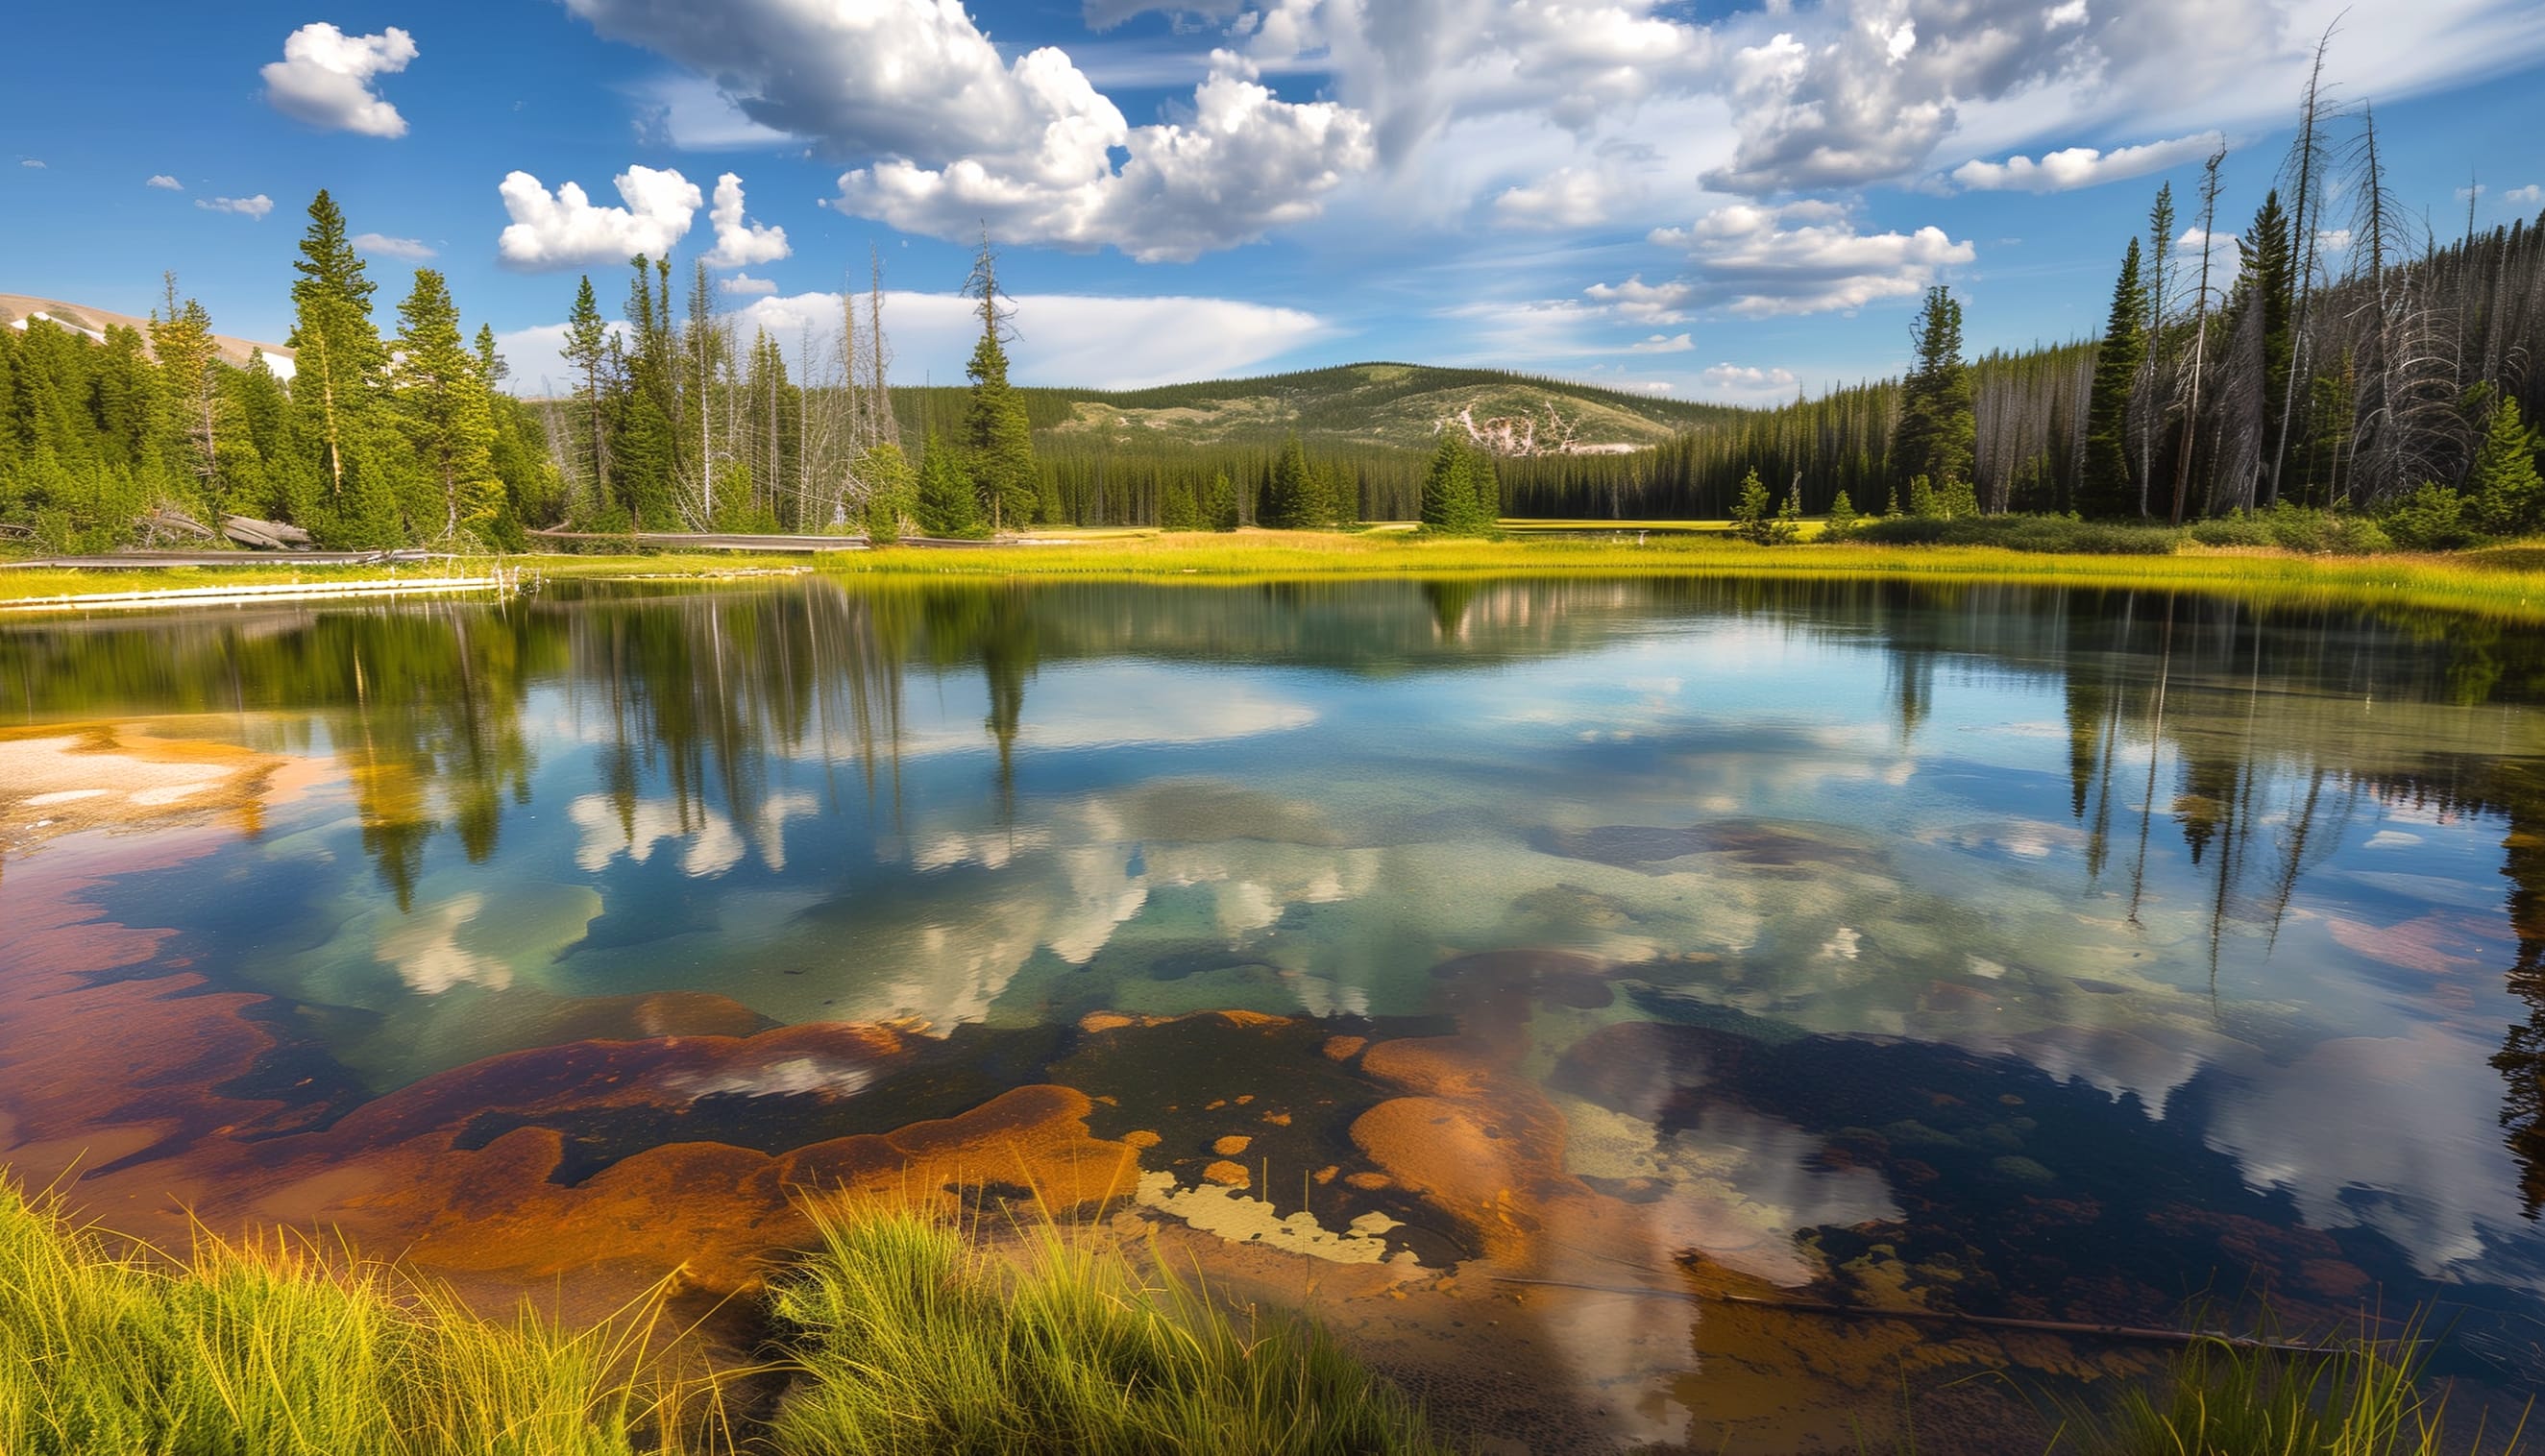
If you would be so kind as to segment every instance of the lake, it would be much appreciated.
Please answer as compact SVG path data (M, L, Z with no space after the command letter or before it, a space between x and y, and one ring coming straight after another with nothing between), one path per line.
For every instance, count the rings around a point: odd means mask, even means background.
M843 1184L997 1209L1100 1206L1233 1290L1309 1304L1445 1415L1546 1450L1683 1440L1702 1450L1845 1449L1901 1392L2003 1366L2027 1390L2145 1366L2151 1346L2027 1326L2273 1322L2289 1333L2430 1310L2442 1372L2506 1392L2545 1372L2545 634L2474 620L2127 592L1769 581L859 586L809 578L710 587L572 585L509 601L8 620L0 628L0 1161L122 1229L183 1239L184 1223L327 1225L483 1290L612 1287L678 1267L705 1295L743 1287L791 1237L794 1192ZM1939 1396L1929 1427L1986 1450L1995 1386ZM2010 1323L1883 1319L1902 1307Z

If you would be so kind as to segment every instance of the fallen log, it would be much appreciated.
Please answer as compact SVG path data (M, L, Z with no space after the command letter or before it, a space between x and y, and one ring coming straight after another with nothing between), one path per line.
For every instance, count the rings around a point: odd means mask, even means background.
M2235 1335L2223 1333L1975 1315L1920 1308L1841 1305L1651 1286L1609 1285L1495 1274L1495 1282L1603 1293L1693 1301L1700 1300L1824 1317L1856 1318L1967 1326L2164 1344L2221 1343L2238 1348L2292 1354L2327 1355L2340 1353L2334 1347Z
M313 542L307 530L291 525L230 515L222 518L222 531L232 540L255 549L289 550L306 548Z

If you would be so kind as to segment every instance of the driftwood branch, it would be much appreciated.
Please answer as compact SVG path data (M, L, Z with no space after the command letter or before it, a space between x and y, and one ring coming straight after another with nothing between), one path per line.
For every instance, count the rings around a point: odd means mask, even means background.
M1496 1274L1495 1282L1688 1301L1707 1300L1727 1304L1826 1317L1873 1319L1965 1326L2176 1345L2218 1343L2240 1348L2291 1354L2328 1355L2340 1352L2333 1347L2229 1335L2224 1333L1974 1315L1928 1309L1844 1305L1732 1294L1703 1294L1696 1291L1650 1286L1605 1285Z

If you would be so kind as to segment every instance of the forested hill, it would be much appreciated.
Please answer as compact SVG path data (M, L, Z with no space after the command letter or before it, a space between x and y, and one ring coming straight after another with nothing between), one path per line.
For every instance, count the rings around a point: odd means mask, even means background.
M1443 428L1458 429L1504 456L1616 454L1659 444L1685 432L1739 417L1739 409L1629 393L1562 379L1498 370L1369 363L1272 375L1169 385L1119 392L1070 388L1018 388L1034 432L1062 443L1138 450L1148 446L1276 445L1294 433L1312 446L1372 446L1430 450ZM931 425L946 435L956 431L969 392L953 386L898 392L905 428L923 436Z

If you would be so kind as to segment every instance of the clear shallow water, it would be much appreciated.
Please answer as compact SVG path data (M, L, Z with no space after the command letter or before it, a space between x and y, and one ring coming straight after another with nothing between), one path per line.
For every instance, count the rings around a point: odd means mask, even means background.
M567 1182L653 1144L705 1138L770 1151L960 1110L1008 1086L1058 1082L1100 1095L1095 1132L1164 1131L1140 1166L1202 1188L1212 1079L1323 1089L1326 1032L1376 1040L1456 1032L1556 1120L1531 1227L1557 1230L1575 1203L1634 1210L1648 1275L1691 1251L1785 1287L2015 1317L2171 1323L2199 1294L2307 1312L2438 1299L2463 1312L2453 1359L2478 1378L2535 1378L2544 1279L2545 645L2517 629L2131 594L1752 582L843 589L824 583L674 594L594 590L512 603L13 625L0 630L0 720L24 744L85 730L242 746L286 763L242 805L83 820L103 802L0 788L9 892L51 854L97 868L83 895L109 922L175 931L118 976L200 975L283 1041L261 1086L312 1129L436 1075L590 1033L585 1010L651 993L711 993L756 1025L881 1021L949 1041L927 1081L812 1054L700 1076L668 1114L482 1112L461 1146L533 1122L568 1133ZM1411 1174L1358 1116L1384 1093L1335 1087L1256 1140L1257 1191L1336 1232L1377 1212L1383 1257L1528 1265L1442 1177ZM1616 1436L1675 1439L1704 1425L1706 1374L1665 1310L1629 1352L1575 1338L1575 1382L1614 1404ZM1311 1020L1316 1038L1232 1047L1203 1032L1082 1033L1083 1018L1231 1010ZM119 871L171 835L209 837L180 861ZM1390 1186L1353 1191L1355 1154Z

